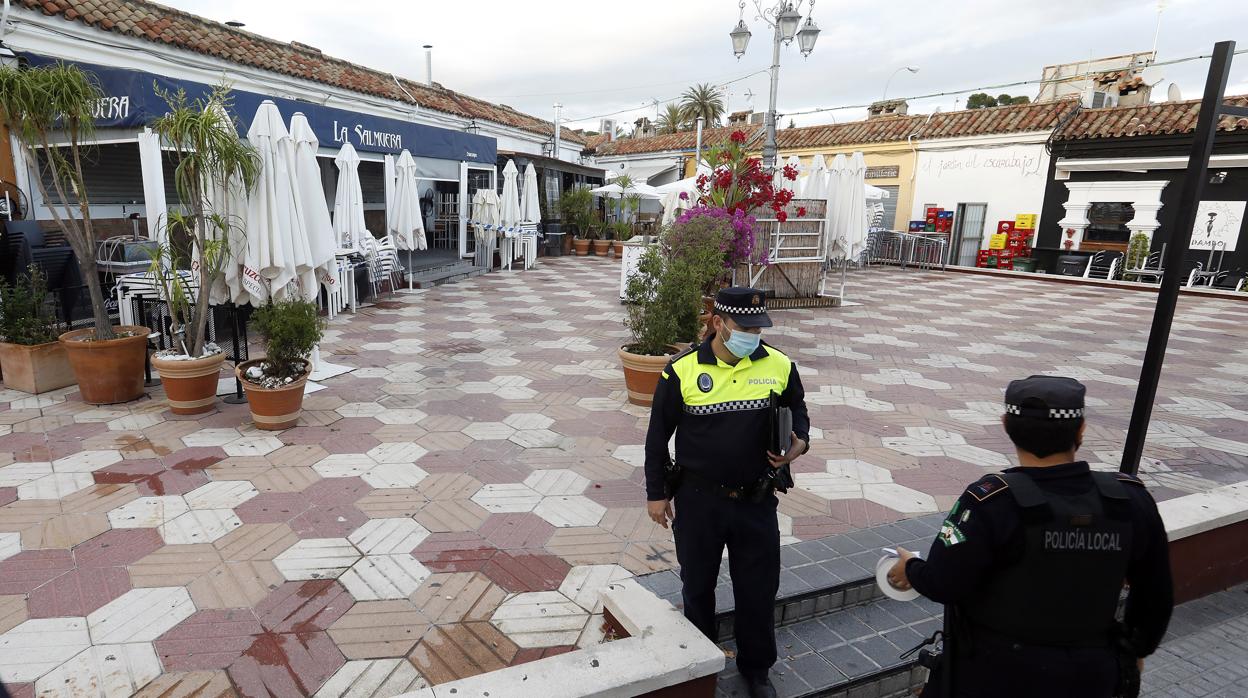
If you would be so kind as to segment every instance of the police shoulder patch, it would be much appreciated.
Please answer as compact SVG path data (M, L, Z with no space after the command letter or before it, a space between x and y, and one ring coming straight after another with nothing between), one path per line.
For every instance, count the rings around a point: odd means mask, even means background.
M713 381L711 376L707 373L703 372L697 377L697 385L700 391L704 393L709 393L713 387Z
M1125 473L1119 472L1115 474L1119 481L1143 487L1147 486L1138 477Z
M969 494L978 502L982 502L1004 491L1009 487L1005 480L995 473L986 476L969 486L966 491Z

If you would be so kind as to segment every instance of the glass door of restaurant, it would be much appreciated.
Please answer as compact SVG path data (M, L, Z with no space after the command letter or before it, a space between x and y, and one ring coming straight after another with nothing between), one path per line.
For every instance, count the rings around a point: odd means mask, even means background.
M953 257L949 263L962 266L975 266L978 252L981 248L984 232L987 204L981 203L958 203L956 210L952 244L950 248L953 252Z
M468 235L468 223L472 215L471 207L472 199L478 190L485 189L497 190L496 173L496 167L487 165L471 165L462 161L460 174L459 223L459 252L461 257L472 257L475 253L475 236Z

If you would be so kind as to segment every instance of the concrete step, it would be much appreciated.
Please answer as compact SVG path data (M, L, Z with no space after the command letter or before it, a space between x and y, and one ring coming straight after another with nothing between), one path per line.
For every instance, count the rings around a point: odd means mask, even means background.
M431 288L439 285L456 282L484 274L488 271L486 268L474 266L471 261L458 261L454 263L421 269L408 275L404 280L410 280L412 288Z

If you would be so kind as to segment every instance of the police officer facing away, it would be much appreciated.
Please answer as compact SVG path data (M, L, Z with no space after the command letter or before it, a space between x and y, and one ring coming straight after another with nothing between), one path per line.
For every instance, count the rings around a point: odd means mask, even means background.
M645 470L649 517L666 528L671 518L681 572L685 616L710 639L716 640L715 591L723 550L727 546L734 595L737 663L752 697L776 695L767 675L777 656L772 610L779 584L780 555L776 497L771 475L808 449L809 420L796 364L783 353L760 341L761 328L772 326L761 290L737 287L720 290L715 300L712 333L700 344L675 357L664 370L656 390L645 448ZM778 403L792 410L792 446L783 454L769 451L772 392L778 395ZM674 431L679 484L674 481L668 443Z
M1021 466L983 477L965 490L948 515L925 561L904 550L888 575L893 586L913 589L953 610L952 652L929 680L923 697L944 696L939 672L952 670L952 695L960 697L1110 698L1128 691L1119 676L1138 672L1144 658L1155 650L1163 637L1174 602L1166 534L1155 503L1138 478L1126 474L1093 472L1075 457L1084 433L1084 386L1071 378L1034 376L1011 382L1005 394L1004 428L1016 447ZM1115 615L1124 581L1129 587L1123 625L1116 624Z

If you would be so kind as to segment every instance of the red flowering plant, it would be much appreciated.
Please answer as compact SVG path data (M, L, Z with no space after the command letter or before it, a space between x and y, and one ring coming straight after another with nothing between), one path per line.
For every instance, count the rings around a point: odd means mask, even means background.
M760 159L748 156L745 145L748 138L743 131L735 130L727 143L711 147L707 153L707 160L713 168L710 175L699 175L696 181L699 195L699 203L705 206L722 209L732 214L738 212L749 214L756 209L770 208L778 221L783 222L788 218L785 208L794 198L793 190L776 185L776 179L763 167ZM799 173L795 168L785 165L779 172L783 180L795 181Z

